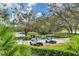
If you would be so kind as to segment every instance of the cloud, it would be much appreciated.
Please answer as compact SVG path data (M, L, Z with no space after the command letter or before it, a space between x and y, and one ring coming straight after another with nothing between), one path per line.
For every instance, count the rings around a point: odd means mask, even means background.
M26 11L31 11L32 9L32 7L30 7L26 9L28 10Z
M7 7L13 7L13 4L9 3L7 3Z
M41 11L40 13L39 11L36 15L36 18L43 16L42 15Z
M36 3L28 3L27 6L27 11L31 11L33 8L34 5L35 7Z

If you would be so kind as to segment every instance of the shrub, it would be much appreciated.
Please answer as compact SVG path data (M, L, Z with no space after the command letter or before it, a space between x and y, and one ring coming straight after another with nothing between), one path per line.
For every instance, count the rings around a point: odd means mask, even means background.
M70 50L75 52L79 54L79 35L75 35L75 36L70 37L70 41L71 42L65 43L65 47L63 47L67 50Z
M49 32L46 32L45 30L43 31L38 32L42 35L44 35L48 33Z
M64 38L68 37L67 33L56 33L55 32L54 37L59 38Z
M43 35L39 38L44 39L48 38L47 37Z
M74 52L66 50L59 50L61 49L57 50L59 49L53 49L43 48L35 47L30 48L32 49L31 52L32 50L32 55L45 56L74 56L79 55Z
M16 37L17 40L24 39L26 37Z
M24 40L28 40L32 39L32 36L30 35L28 35L24 37Z
M28 32L27 35L38 35L38 33L36 32Z
M79 34L75 34L65 33L55 33L53 36L57 38L66 38L71 37L75 35L79 35Z
M37 36L38 35L40 35L36 32L28 32L27 35L31 35L33 38Z

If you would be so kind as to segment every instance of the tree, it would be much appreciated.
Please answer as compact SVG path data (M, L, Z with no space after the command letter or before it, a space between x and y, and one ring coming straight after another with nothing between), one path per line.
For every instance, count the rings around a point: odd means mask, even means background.
M24 31L26 35L28 31L31 31L32 24L31 26L32 22L31 23L32 15L32 11L30 9L28 12L27 8L28 8L27 4L21 4L23 3L17 5L21 6L20 7L18 10L16 6L15 5L14 12L14 16L15 20L17 20L18 21L17 26L18 26L22 29L24 30Z
M8 23L9 20L8 15L8 11L7 13L8 9L6 6L8 5L4 4L0 4L1 8L0 6L0 20L5 23Z
M4 25L0 25L0 55L5 56L9 56L14 55L14 54L17 50L16 44L15 41L15 37L13 31L13 29L9 27L7 27Z
M78 9L79 7L77 5L79 4L75 5L77 4L57 4L53 3L55 4L49 4L49 9L48 9L51 16L56 17L61 21L59 24L61 26L65 29L70 33L73 33L75 29L75 33L76 33L78 26L78 18L74 18L77 17L78 17L78 13L79 13ZM74 21L75 21L75 22L74 23ZM73 23L73 24L72 25L72 23Z

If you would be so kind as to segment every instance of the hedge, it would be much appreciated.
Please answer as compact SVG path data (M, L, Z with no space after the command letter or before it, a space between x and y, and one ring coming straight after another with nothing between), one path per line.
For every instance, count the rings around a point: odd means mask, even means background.
M28 32L27 35L38 35L38 32Z
M56 33L52 36L58 38L67 38L75 35L79 35L79 34L75 34L65 33Z
M28 35L24 37L24 40L28 40L32 39L32 36Z
M31 47L32 54L36 56L78 56L79 54L76 53L71 51L61 50L49 49L36 47Z
M79 54L75 53L75 52L62 49L52 49L40 47L33 46L23 45L17 45L18 49L17 52L15 52L14 56L79 56Z

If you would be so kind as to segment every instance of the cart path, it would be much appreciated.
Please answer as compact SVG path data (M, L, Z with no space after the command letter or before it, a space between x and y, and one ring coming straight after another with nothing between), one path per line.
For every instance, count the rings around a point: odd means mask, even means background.
M55 38L56 42L59 43L63 43L69 41L69 38ZM30 43L30 40L17 40L16 43L19 44L25 44L30 45L29 41ZM47 39L42 39L44 40L41 40L44 45L48 45L49 44L44 41Z

